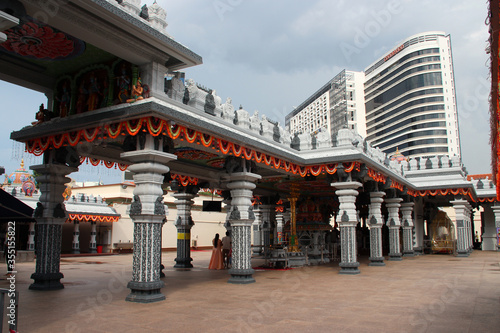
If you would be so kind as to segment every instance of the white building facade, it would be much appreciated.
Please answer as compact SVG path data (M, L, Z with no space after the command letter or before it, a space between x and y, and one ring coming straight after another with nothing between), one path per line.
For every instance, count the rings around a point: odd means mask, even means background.
M460 145L451 44L450 36L438 31L422 33L412 36L400 43L390 52L365 69L365 95L367 139L372 145L391 155L398 149L405 157L421 157L443 154L460 157Z
M331 136L335 136L339 129L346 128L355 129L361 136L366 136L363 88L364 77L364 73L345 70L343 70L318 90L302 103L292 112L286 116L285 122L292 134L299 133L309 133L313 135L326 130Z

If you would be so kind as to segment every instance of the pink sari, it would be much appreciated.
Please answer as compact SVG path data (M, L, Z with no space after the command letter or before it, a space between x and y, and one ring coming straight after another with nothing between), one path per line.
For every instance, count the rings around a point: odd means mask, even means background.
M219 239L216 247L213 248L211 258L208 269L215 269L217 270L224 269L222 251L222 241Z

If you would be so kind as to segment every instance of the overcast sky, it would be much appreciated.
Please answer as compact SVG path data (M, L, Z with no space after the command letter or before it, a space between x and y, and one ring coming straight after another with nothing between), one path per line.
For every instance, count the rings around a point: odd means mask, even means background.
M222 100L231 97L235 106L241 105L251 114L256 110L283 125L285 115L343 69L361 71L409 36L427 31L442 31L451 35L463 161L470 174L490 173L488 96L489 92L489 58L485 51L489 31L485 23L487 8L487 0L401 0L387 1L365 0L320 0L314 1L292 0L182 0L156 0L167 12L167 34L204 58L202 65L185 70L186 76L211 89L215 89ZM46 101L44 96L0 81L3 120L0 124L0 165L4 165L8 174L19 166L19 148L12 151L13 144L9 137L11 131L19 129L32 121L39 104ZM114 180L120 178L108 176L119 172L100 171L79 176L80 180L105 176ZM143 1L143 4L152 4L153 0ZM92 170L89 166L81 169Z

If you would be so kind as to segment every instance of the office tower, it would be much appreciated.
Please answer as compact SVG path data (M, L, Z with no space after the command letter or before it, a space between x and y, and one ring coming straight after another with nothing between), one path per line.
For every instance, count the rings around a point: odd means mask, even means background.
M365 95L367 140L374 146L379 147L390 155L398 149L405 157L418 157L444 154L460 156L460 147L451 44L450 36L442 32L427 32L412 36L400 43L387 54L365 69Z

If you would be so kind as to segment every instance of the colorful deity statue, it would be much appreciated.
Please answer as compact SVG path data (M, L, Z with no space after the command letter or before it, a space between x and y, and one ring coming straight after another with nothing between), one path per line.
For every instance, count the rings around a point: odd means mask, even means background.
M70 93L68 87L68 82L64 82L62 89L61 96L59 100L59 116L62 117L66 117L68 114L71 98Z
M78 95L76 105L76 113L78 114L82 113L86 111L86 103L88 92L88 91L85 86L85 82L83 79L78 89Z
M133 85L132 87L131 94L131 98L126 100L127 103L131 103L136 101L138 100L142 100L143 98L143 94L144 90L142 85L141 78L138 78L136 85Z
M95 73L91 73L89 80L89 87L88 92L89 96L87 101L88 111L96 110L97 109L99 104L100 86L98 81L94 74Z
M118 97L119 101L123 103L127 101L129 98L130 82L130 78L127 74L127 69L126 71L125 65L123 65L121 71L121 75L117 78L118 80L117 85L118 83L119 88Z

